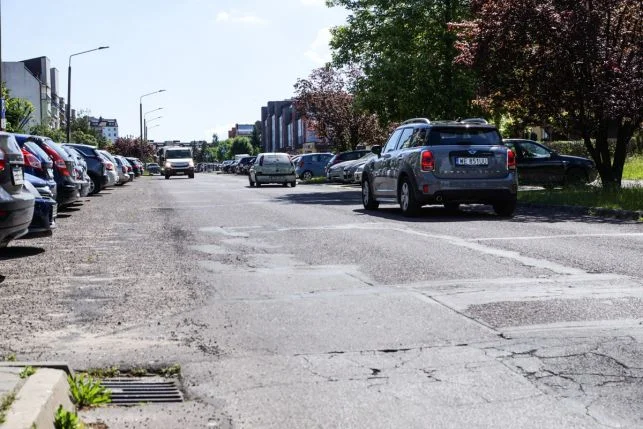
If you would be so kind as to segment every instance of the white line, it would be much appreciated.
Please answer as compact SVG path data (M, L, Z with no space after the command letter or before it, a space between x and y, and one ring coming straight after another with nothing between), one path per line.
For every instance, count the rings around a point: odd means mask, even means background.
M512 240L510 241L519 240L538 240L547 239L570 238L577 238L600 237L643 237L643 233L598 233L594 234L571 234L561 235L539 236L527 236L517 237L513 236L505 237L477 238L468 239L468 241L497 241Z

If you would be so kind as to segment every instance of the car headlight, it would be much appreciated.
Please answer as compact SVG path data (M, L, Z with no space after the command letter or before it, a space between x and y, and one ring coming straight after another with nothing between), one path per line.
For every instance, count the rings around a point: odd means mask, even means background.
M191 160L188 162L188 166L190 167L194 167L194 163L193 160Z
M165 164L165 168L171 168L171 166L172 166L170 162L166 162Z

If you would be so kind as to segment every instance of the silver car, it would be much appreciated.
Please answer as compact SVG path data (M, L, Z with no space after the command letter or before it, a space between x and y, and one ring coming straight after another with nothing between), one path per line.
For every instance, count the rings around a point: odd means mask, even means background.
M375 146L372 150L377 156L365 165L362 177L362 203L367 210L376 210L381 202L399 203L404 215L411 216L417 214L424 204L442 204L448 209L456 211L460 204L490 204L499 216L512 216L516 206L518 185L515 153L504 144L498 130L483 119L470 119L458 121L433 121L423 118L407 120L395 130L384 147Z
M290 183L291 187L296 187L296 181L295 168L291 161L287 153L262 153L257 156L255 161L249 171L249 183L251 187L255 186L259 187L263 184L276 183L286 186Z
M117 155L112 155L117 164L116 169L119 175L119 180L118 185L121 186L130 181L131 178L129 173L128 166L130 170L131 169L130 165L124 157Z
M107 177L107 182L106 186L113 186L119 183L119 175L116 170L117 164L110 153L104 150L98 150L98 152L105 162L105 173Z

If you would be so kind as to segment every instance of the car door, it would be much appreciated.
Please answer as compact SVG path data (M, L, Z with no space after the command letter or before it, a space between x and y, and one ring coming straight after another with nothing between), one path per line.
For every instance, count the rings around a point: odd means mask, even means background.
M386 187L391 190L391 193L397 196L397 184L400 171L402 165L403 151L410 146L414 132L414 127L409 127L403 129L398 142L395 147L391 152L391 157L389 161L389 173L386 179L387 184Z
M519 180L523 179L523 184L536 185L541 186L560 183L564 180L564 163L549 150L543 146L535 142L524 140L521 141L516 141L515 144L517 151L517 167L519 176Z
M387 182L387 178L389 173L391 156L399 141L404 129L397 129L391 136L382 150L382 152L378 158L374 160L373 169L373 191L376 197L386 197L391 198L395 195L391 193L390 183Z

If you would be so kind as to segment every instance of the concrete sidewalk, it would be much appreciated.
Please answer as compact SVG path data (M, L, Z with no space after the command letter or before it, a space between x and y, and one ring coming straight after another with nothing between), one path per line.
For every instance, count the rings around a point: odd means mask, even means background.
M54 417L57 408L61 405L66 409L71 411L75 408L70 401L67 374L63 368L67 366L60 364L54 364L52 369L47 364L37 363L1 362L0 367L0 423L1 429L30 429L34 427L41 429L54 428ZM20 374L26 366L31 366L36 369L35 374L21 379Z

